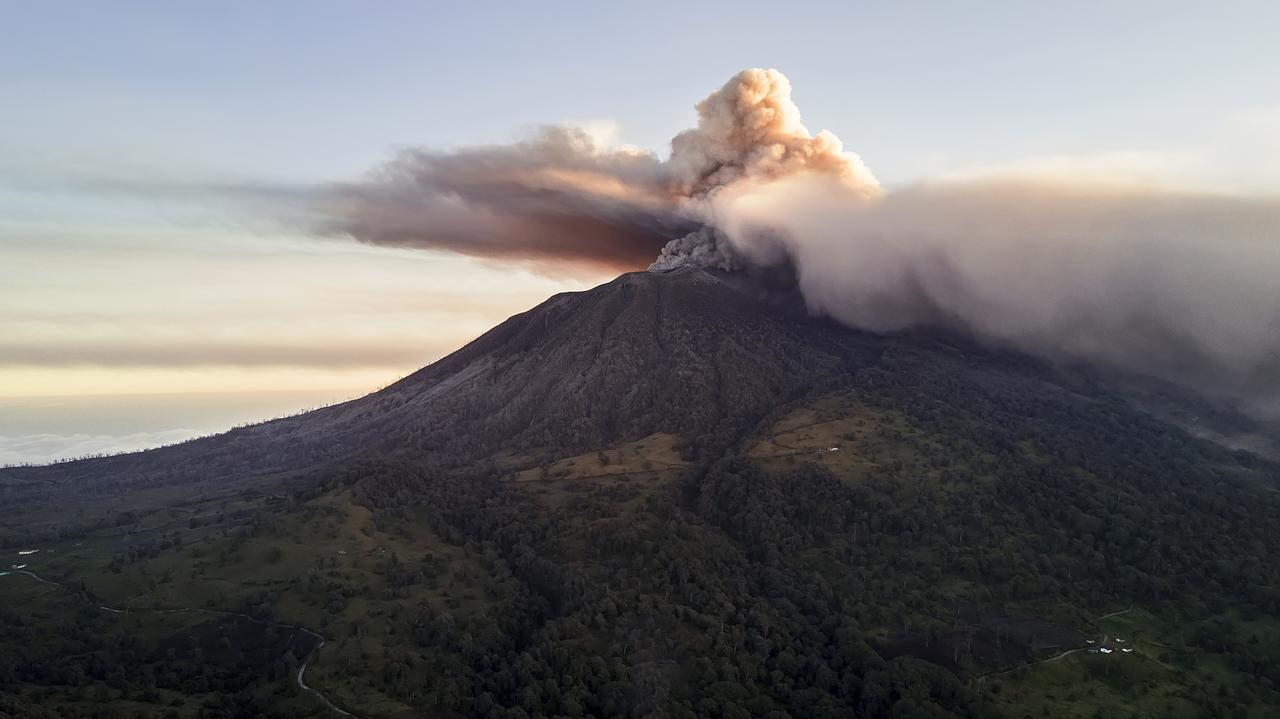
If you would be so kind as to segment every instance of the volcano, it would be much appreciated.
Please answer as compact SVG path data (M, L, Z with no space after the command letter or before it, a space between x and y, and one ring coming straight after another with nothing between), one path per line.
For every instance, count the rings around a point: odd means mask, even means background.
M844 330L829 322L809 317L797 297L766 291L737 276L687 267L669 272L633 272L589 291L556 295L530 311L512 317L458 351L380 391L354 401L149 452L10 471L14 476L83 483L82 490L107 492L155 483L263 481L364 456L395 456L435 465L455 466L503 453L533 452L542 457L588 450L657 432L700 433L719 425L743 427L787 400L837 381L869 363L889 345L873 336Z
M1114 693L1111 671L1133 680L1118 706L1154 706L1172 716L1199 704L1169 687L1216 688L1227 665L1236 690L1215 700L1222 708L1279 706L1280 656L1265 642L1280 606L1280 464L1197 436L1268 432L1230 409L1172 388L1053 364L942 332L871 335L811 315L794 293L737 275L687 268L626 274L593 290L557 295L388 388L350 402L148 452L0 471L4 544L49 548L43 573L106 606L211 607L322 630L329 638L303 670L328 704L361 716L974 716L1014 716L1061 701L1080 711L1089 698L1062 699L1053 667L1075 672L1080 685ZM291 701L269 691L274 674L216 643L213 627L172 628L152 652L105 641L117 625L94 623L85 628L98 650L4 639L0 687L38 686L51 706L78 701L63 673L20 672L16 667L108 659L123 667L112 687L161 681L164 693L203 696L181 648L205 642L237 710L263 714ZM1088 652L1121 632L1136 637L1137 655ZM254 656L273 663L272 643L256 636Z

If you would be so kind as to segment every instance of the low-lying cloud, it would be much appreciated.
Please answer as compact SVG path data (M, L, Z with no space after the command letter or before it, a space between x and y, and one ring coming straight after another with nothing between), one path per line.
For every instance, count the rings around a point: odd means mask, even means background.
M190 429L173 429L151 432L139 432L122 435L94 434L61 434L49 433L8 436L0 435L0 467L33 464L44 464L58 461L137 451L178 443L200 436L200 432Z

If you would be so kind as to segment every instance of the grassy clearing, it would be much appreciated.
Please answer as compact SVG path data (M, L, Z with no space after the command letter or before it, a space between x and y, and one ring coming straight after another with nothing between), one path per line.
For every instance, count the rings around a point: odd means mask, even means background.
M769 469L785 469L803 463L820 464L844 479L856 481L877 470L914 465L919 462L919 455L906 440L924 441L924 437L911 428L902 416L895 412L869 407L847 392L823 397L812 404L794 410L772 425L749 450L747 455Z
M658 433L633 442L629 442L597 452L561 459L547 465L516 472L513 476L513 481L526 482L551 479L566 480L616 477L635 474L678 470L688 466L679 453L677 435Z
M1000 676L987 684L987 690L1015 716L1090 717L1142 717L1225 716L1258 719L1271 716L1271 709L1280 698L1266 682L1231 667L1226 656L1194 645L1193 636L1206 630L1206 624L1185 624L1139 607L1098 621L1099 641L1116 650L1109 654L1088 651L1075 653L1058 661L1042 663ZM1230 622L1254 638L1259 651L1276 651L1280 630L1273 621Z

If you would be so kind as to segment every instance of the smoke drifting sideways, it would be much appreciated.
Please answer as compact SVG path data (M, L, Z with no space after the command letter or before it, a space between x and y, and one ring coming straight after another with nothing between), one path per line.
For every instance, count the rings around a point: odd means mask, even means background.
M812 311L859 329L882 332L929 326L960 329L982 340L1056 359L1081 360L1280 408L1280 197L1240 197L1044 177L935 181L885 192L862 162L828 131L812 135L802 123L786 77L772 69L741 72L697 105L698 124L673 138L668 160L636 150L601 148L582 131L549 127L527 143L443 153L406 150L364 182L337 187L328 199L326 228L370 243L445 249L476 256L526 261L554 270L578 265L621 270L644 268L664 270L690 264L719 270L786 268Z
M865 202L847 198L823 178L795 177L766 186L734 188L713 198L720 230L738 254L763 262L789 262L810 309L853 327L882 333L924 326L958 328L986 341L1059 360L1078 360L1173 381L1211 393L1255 400L1256 409L1280 399L1280 198L1243 198L1012 179L919 184Z
M445 250L483 258L523 261L549 272L565 272L581 266L593 269L632 270L647 267L670 241L692 235L683 245L693 251L709 238L706 198L726 186L749 180L760 181L809 171L828 176L847 189L877 186L857 156L844 152L837 137L824 131L813 137L800 122L788 79L776 70L751 69L738 74L698 106L698 126L674 137L669 159L636 149L603 147L587 133L577 128L543 127L530 140L510 145L467 148L448 153L417 149L404 150L363 181L333 186L318 202L322 233L346 235L370 244ZM678 257L675 245L667 254Z

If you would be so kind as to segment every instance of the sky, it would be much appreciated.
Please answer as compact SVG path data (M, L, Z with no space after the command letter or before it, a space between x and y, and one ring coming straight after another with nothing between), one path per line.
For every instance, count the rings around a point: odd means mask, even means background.
M286 220L295 198L316 187L363 178L396 150L411 147L445 150L509 142L544 124L579 124L601 139L666 154L671 136L694 123L693 105L743 67L775 67L788 74L808 128L833 130L892 188L929 178L1007 169L1104 176L1226 192L1280 192L1280 6L1270 2L1188 3L1168 2L980 3L470 3L4 3L0 34L0 423L0 464L141 448L361 395L446 354L500 321L562 290L584 289L609 278L602 271L529 267L417 249L375 247L307 231ZM236 188L245 198L208 188Z

